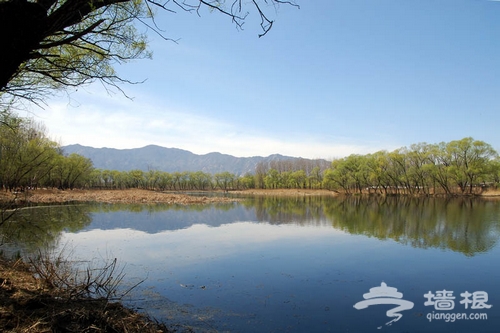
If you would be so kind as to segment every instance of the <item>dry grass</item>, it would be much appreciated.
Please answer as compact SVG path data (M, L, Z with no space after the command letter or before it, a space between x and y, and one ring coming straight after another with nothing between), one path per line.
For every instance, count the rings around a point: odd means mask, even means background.
M233 202L237 200L233 198L217 197L193 196L160 192L140 189L114 190L67 190L65 191L53 189L42 189L23 193L17 197L17 203L56 203L79 202L127 203L157 203L180 204L184 205L193 204L206 204L222 202ZM0 196L0 201L6 202L13 199L13 194L3 192Z
M36 190L18 194L16 201L18 204L27 203L57 203L80 202L124 203L161 203L186 205L195 204L207 204L238 201L238 199L219 196L194 196L137 189L117 190L69 190L65 191L50 189L48 190ZM325 195L334 196L339 194L335 192L326 190L292 189L277 189L273 190L265 189L250 189L241 191L232 191L230 193L248 195L285 196L310 196ZM489 189L477 196L485 197L500 197L500 190ZM14 195L10 193L0 191L0 202L12 202L14 199Z
M110 301L111 297L91 298L88 292L74 291L97 284L99 289L104 286L105 294L112 290L116 290L116 283L121 280L119 272L117 279L112 277L116 272L116 262L110 264L102 269L88 281L87 285L71 285L73 275L67 273L66 268L60 269L54 262L52 267L47 262L28 265L20 261L14 262L0 260L0 327L3 332L29 333L38 332L150 332L168 332L167 327L131 310L126 308L119 303ZM40 265L33 269L43 275L36 279L32 272L34 265Z
M99 265L97 264L82 262L78 263L70 259L72 253L63 248L60 252L55 255L45 252L39 251L36 257L28 258L30 268L35 274L38 280L45 286L55 292L61 297L69 299L76 299L103 298L109 300L120 300L136 287L144 281L141 281L126 290L119 291L125 276L124 271L124 267L119 267L118 262L116 258L110 260L99 267L93 267Z
M499 197L500 199L500 190L496 189L489 189L485 191L481 194L481 196L486 197Z

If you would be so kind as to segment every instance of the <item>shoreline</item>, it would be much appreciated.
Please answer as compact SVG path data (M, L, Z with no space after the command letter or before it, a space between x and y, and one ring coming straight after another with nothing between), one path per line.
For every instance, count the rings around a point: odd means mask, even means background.
M215 193L225 193L221 191L199 191L200 194L207 193L207 195L203 195L195 196L182 193L182 191L169 191L163 192L141 189L125 189L79 190L38 189L25 192L15 193L0 191L0 202L18 205L41 204L56 204L82 202L117 203L141 204L168 204L189 205L204 204L229 203L241 201L242 197L230 197L209 195ZM328 190L320 189L249 189L247 190L237 190L226 192L240 196L330 196L343 196L344 194ZM475 197L487 199L500 199L500 190L489 190L479 194L475 194L453 195L457 197ZM380 195L363 193L362 195ZM350 195L360 196L356 193ZM196 191L188 191L192 193ZM440 197L443 195L436 195Z
M322 189L249 189L245 190L240 190L230 191L230 193L246 195L265 196L338 196L339 194L333 191Z
M155 204L160 203L186 205L199 204L225 203L239 201L235 198L231 198L212 196L192 196L185 194L162 192L142 189L106 190L72 190L43 189L39 190L32 190L15 194L3 192L0 196L0 202L10 202L14 201L21 204L42 203L40 204L61 203L90 202L109 203L134 203Z

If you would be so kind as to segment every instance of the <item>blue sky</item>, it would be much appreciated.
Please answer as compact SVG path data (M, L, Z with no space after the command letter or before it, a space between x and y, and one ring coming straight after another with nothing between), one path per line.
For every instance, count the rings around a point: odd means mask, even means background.
M238 31L229 19L216 13L201 12L201 17L180 11L176 14L158 12L158 24L169 38L178 39L178 43L167 42L150 33L150 45L154 60L138 60L119 67L119 74L130 80L147 80L143 84L122 86L132 101L118 93L109 95L99 83L80 89L70 95L52 98L43 110L34 110L36 117L46 125L52 138L64 145L76 143L95 147L136 148L150 144L185 149L200 154L216 151L237 156L266 156L274 153L311 158L333 158L393 149L421 142L434 143L456 140L469 136L487 142L500 151L500 34L500 2L483 0L298 0L301 9L282 5L276 14L271 9L271 15L276 21L271 31L264 38L258 38L259 28L255 13L251 13L243 31Z

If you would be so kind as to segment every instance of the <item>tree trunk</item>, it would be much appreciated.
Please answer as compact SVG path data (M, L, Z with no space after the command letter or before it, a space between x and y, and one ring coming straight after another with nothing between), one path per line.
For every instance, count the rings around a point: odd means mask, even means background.
M31 52L37 48L43 37L47 15L45 10L40 4L26 2L26 0L15 0L13 1L0 3L0 47L3 51L0 51L0 90L6 87L18 70L20 65L31 57Z

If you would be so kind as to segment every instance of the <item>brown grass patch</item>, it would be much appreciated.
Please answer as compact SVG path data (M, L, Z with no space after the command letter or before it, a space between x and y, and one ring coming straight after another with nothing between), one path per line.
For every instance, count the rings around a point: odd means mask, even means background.
M496 189L487 189L480 195L481 197L494 198L499 198L500 200L500 190Z
M126 308L121 303L111 302L105 298L94 299L90 298L68 298L66 294L55 288L51 288L42 280L34 277L29 266L20 261L14 262L7 261L2 259L0 263L0 326L4 332L21 332L25 333L40 332L153 332L168 332L167 327L131 310Z
M156 203L179 204L185 205L192 204L207 204L223 202L233 202L238 199L212 196L192 196L181 194L166 193L155 191L139 189L113 190L72 190L40 189L17 194L17 203L57 203L80 202L124 203ZM0 200L5 202L15 200L16 194L3 192L0 196Z

